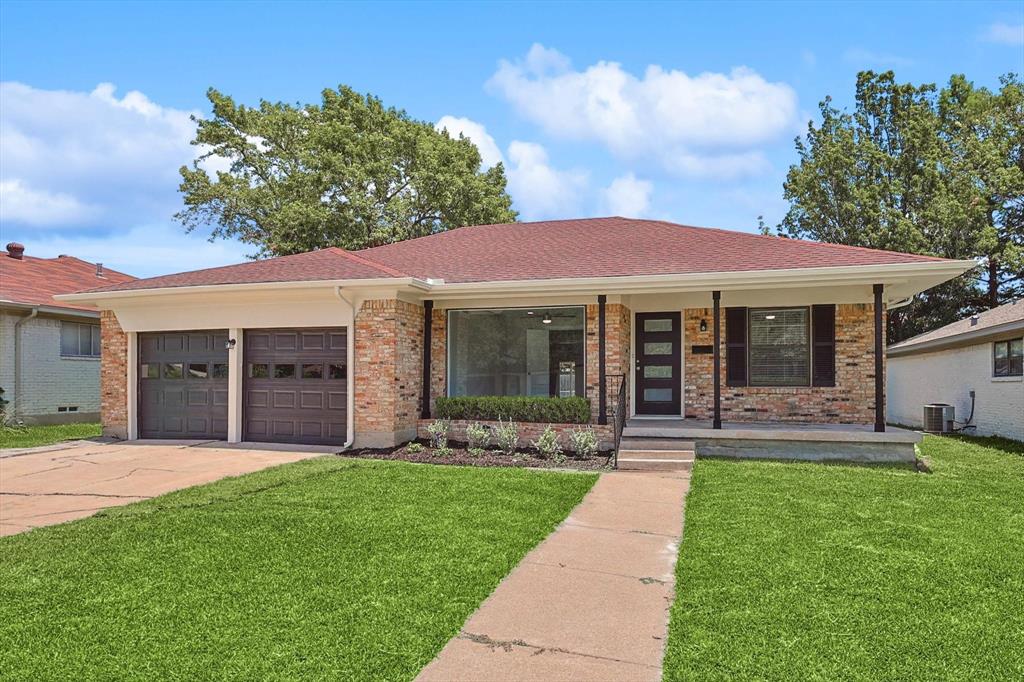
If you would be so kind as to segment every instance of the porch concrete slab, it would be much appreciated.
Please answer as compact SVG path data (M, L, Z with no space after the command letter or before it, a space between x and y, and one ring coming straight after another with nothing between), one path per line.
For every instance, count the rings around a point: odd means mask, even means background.
M315 456L317 452L276 451L194 447L199 442L100 443L85 442L76 447L30 453L0 459L0 535L12 534L32 528L90 516L101 509L130 503L176 490Z
M689 477L675 474L610 472L603 475L580 504L550 536L527 555L466 622L461 631L421 673L419 680L597 680L660 679L669 609L674 598L674 569Z
M460 680L487 680L491 682L546 682L552 680L571 682L591 680L646 681L655 682L661 678L660 668L554 650L508 643L493 643L485 640L479 641L460 636L450 643L451 650L446 660L436 659L421 672L417 679L423 682L439 682L457 679L450 676L451 666L459 667Z
M662 535L635 533L569 524L565 524L560 531L551 535L526 558L524 562L541 565L591 571L640 579L672 580L672 569L678 549L676 540Z

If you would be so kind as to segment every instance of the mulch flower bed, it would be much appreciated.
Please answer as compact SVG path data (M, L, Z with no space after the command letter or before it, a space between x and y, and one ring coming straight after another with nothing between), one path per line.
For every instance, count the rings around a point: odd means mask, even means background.
M587 458L577 458L568 452L563 462L557 462L551 458L542 458L536 450L523 449L510 456L496 450L487 450L477 456L471 455L465 447L454 444L449 445L449 454L438 455L435 449L421 443L423 450L410 452L408 444L397 448L383 449L364 448L343 452L342 456L373 459L394 460L423 463L468 466L540 468L582 470L599 470L611 466L611 454L600 454Z

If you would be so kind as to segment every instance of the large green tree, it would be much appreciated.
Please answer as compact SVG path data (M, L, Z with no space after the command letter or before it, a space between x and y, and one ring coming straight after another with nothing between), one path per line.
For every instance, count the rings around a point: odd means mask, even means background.
M780 233L799 238L956 258L986 258L988 267L920 295L910 306L892 312L889 335L893 342L953 321L964 315L1014 299L1024 293L1022 250L1024 243L1024 164L1022 160L1022 87L1015 75L1004 76L998 93L976 87L961 76L954 76L946 86L898 84L892 72L858 74L854 112L838 110L828 97L820 106L821 124L809 123L807 135L795 141L800 162L790 168L783 190L791 205L779 228Z
M479 150L465 137L454 138L379 101L344 87L323 91L321 103L301 106L261 101L258 108L245 107L212 88L208 91L213 117L197 120L196 143L205 151L192 166L180 168L185 208L175 216L189 230L210 229L212 238L235 238L258 247L258 256L285 255L333 245L353 249L390 243L468 225L515 221L502 164L482 171ZM206 168L220 164L229 166L212 174Z

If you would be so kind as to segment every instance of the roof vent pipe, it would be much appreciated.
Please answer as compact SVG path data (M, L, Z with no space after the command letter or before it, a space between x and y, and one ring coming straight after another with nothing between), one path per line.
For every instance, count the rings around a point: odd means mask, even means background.
M972 327L977 325L979 320L979 314L975 314L971 316L970 321L970 326L973 326Z
M21 244L16 242L11 242L6 245L6 249L8 257L19 260L23 260L23 256L25 247Z

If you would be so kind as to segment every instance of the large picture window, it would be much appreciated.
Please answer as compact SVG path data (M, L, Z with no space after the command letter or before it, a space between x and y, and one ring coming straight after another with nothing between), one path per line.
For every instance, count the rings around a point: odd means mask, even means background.
M582 307L453 310L448 313L448 391L450 396L552 396L556 397L583 396L585 392L585 311Z
M72 357L100 357L100 325L65 322L61 322L61 331L60 350L61 356Z
M810 342L809 310L805 308L775 308L755 309L749 310L749 383L753 386L810 386Z
M1001 377L1024 375L1024 339L1013 339L994 343L994 376Z

